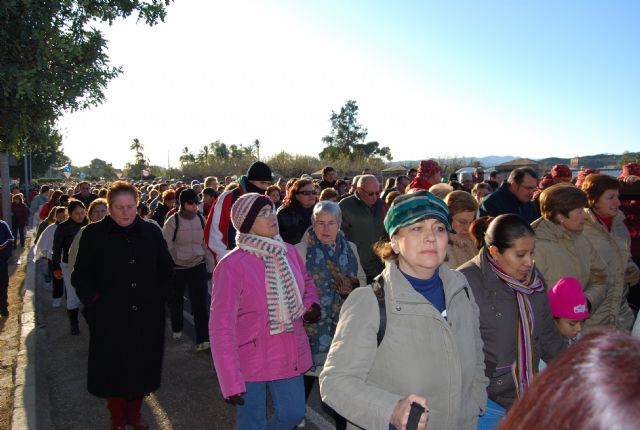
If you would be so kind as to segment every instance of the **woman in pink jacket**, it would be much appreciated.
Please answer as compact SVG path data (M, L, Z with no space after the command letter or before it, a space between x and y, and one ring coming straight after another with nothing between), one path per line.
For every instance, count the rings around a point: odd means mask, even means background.
M231 208L231 220L237 232L236 247L220 261L214 271L211 310L209 326L213 360L224 398L237 408L237 429L291 429L304 418L305 406L303 375L312 365L309 343L302 322L316 322L320 315L319 301L313 280L308 276L303 262L293 246L282 241L278 234L278 224L273 204L267 196L249 193L240 197ZM266 391L268 387L273 403L274 412L268 421L266 414Z

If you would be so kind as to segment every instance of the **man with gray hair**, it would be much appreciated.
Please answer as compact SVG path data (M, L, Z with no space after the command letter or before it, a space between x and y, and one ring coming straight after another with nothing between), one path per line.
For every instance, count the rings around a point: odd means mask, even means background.
M532 200L533 195L537 188L538 176L537 172L533 169L529 167L522 167L513 170L506 181L493 193L486 198L480 207L479 212L479 216L497 216L503 214L517 214L529 224L541 216L538 209Z
M373 245L387 236L384 227L385 204L380 198L380 183L374 175L361 175L358 179L356 190L354 194L341 200L339 204L342 212L342 229L348 240L356 244L361 263L366 275L368 285L382 271L383 265L380 259L373 250Z

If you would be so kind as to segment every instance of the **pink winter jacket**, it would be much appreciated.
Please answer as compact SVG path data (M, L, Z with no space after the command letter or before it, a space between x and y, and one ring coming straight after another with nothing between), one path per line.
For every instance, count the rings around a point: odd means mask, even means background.
M301 318L294 322L294 331L270 336L265 283L265 268L262 260L236 247L219 262L214 271L209 329L213 361L224 398L246 392L245 382L269 381L294 377L306 372L312 365L310 346ZM287 258L296 279L306 309L319 300L314 282L309 276L302 260L293 245L287 244Z

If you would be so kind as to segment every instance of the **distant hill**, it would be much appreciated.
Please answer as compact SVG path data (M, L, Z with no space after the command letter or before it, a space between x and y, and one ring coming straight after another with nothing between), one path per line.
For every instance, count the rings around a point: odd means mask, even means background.
M487 156L483 157L461 157L453 159L436 159L443 165L470 166L476 161L480 162L483 167L491 167L522 157L514 156ZM585 168L600 168L612 166L617 166L622 154L596 154L596 155L579 156L579 166ZM556 164L565 164L569 165L571 160L570 158L549 157L541 159L534 159L541 164L541 168L547 170ZM419 165L420 160L406 160L404 161L395 161L391 163L387 163L387 165L402 165L406 167Z
M610 154L597 154L595 155L583 156L579 157L579 166L586 168L601 168L609 166L617 166L622 155ZM542 166L549 168L556 164L569 164L572 159L566 158L551 157L537 160Z

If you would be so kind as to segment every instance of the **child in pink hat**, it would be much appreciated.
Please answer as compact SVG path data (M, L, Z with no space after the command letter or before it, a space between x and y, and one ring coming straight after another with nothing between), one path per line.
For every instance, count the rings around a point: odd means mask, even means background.
M583 323L589 316L587 301L580 283L576 278L568 277L560 279L548 293L549 304L558 329L563 336L568 339L570 344L577 340L581 331Z

